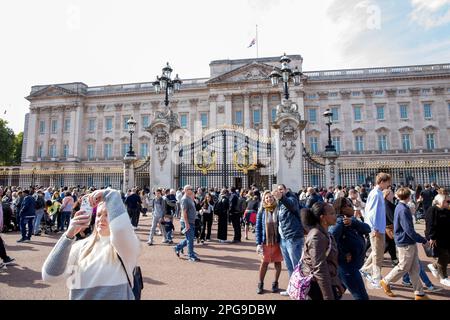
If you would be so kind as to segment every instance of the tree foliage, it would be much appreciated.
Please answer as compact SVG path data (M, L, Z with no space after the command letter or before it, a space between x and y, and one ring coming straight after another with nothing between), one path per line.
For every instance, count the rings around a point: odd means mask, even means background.
M11 128L8 127L8 122L0 118L0 165L20 165L22 144L23 140L23 133L20 133L16 136Z

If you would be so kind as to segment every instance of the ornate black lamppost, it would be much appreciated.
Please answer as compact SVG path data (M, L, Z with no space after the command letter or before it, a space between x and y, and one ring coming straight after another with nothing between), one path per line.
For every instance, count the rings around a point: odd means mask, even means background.
M167 64L162 70L162 77L156 76L156 80L153 84L156 93L159 94L162 90L165 94L165 98L164 103L167 108L169 104L169 96L172 96L174 93L179 91L182 83L177 74L173 81L170 77L173 70L169 65L168 61Z
M130 135L130 140L129 149L126 155L127 158L135 158L136 156L132 146L132 137L135 132L136 126L136 122L132 116L127 122L128 127L128 131Z
M326 118L328 118L328 122L326 124L328 127L328 144L325 149L326 152L336 152L336 149L332 142L331 133L332 120L333 114L331 110L327 108L326 112L324 112L323 116Z
M284 55L280 60L281 65L280 72L274 66L274 69L269 76L273 87L278 86L280 79L282 80L284 88L284 96L287 101L289 98L289 83L292 79L294 86L298 86L301 84L301 80L302 72L296 66L294 71L291 70L289 64L292 60L284 54Z

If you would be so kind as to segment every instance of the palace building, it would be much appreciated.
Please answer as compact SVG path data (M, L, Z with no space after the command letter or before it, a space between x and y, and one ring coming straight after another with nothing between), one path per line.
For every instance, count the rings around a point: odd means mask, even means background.
M322 155L328 142L327 120L322 114L329 108L332 112L331 139L339 155L337 162L337 183L348 186L373 182L377 171L391 172L395 183L421 184L434 181L443 186L450 186L450 64L423 65L341 70L303 71L301 86L289 86L290 100L297 106L301 119L307 121L306 126L300 133L304 147L302 162L291 163L293 167L305 166L299 172L300 185L325 186ZM134 163L137 186L150 185L147 181L159 177L154 173L150 173L150 161L158 162L151 155L156 143L148 129L159 113L164 110L163 95L155 93L152 82L90 87L82 82L61 84L35 85L26 99L30 102L30 112L26 115L21 173L27 173L25 182L46 185L86 185L123 187L123 159L129 147L128 119L133 116L137 123L132 145L139 159ZM282 87L272 87L268 77L274 67L280 67L279 56L267 58L211 61L209 77L197 79L182 79L181 91L170 97L170 109L178 118L179 124L186 134L183 146L169 157L180 157L182 163L171 158L173 169L172 188L188 183L204 187L245 186L254 183L267 187L278 180L271 161L282 151L272 148L270 140L273 135L278 106L283 98ZM290 66L302 69L303 57L292 54ZM212 153L205 154L205 147L215 141ZM239 166L239 154L243 155L244 167ZM247 151L239 149L244 144Z

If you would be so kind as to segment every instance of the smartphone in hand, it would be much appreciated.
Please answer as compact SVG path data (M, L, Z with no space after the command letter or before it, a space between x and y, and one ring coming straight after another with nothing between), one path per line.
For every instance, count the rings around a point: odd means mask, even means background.
M84 211L85 213L85 215L92 216L93 210L89 202L89 198L87 197L83 197L80 208L80 211Z

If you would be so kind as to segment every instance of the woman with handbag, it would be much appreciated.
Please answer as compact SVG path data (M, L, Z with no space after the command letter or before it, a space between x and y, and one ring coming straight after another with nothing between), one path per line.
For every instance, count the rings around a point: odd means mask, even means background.
M281 271L281 265L283 258L280 246L281 239L278 230L278 221L276 209L277 205L275 198L270 191L265 191L263 195L262 205L257 214L255 237L256 235L257 253L262 254L262 259L259 272L259 281L257 291L258 294L262 294L264 290L264 280L269 263L274 263L275 269L275 279L272 285L272 293L275 293L279 291L278 282Z
M314 203L311 209L302 209L301 213L302 223L305 227L307 234L304 245L301 268L304 275L313 275L310 285L308 295L311 300L337 300L341 298L345 290L342 286L337 272L338 266L338 251L336 243L332 236L328 232L328 228L336 223L337 220L335 210L330 203Z
M123 203L119 192L111 189L94 191L87 196L92 207L97 207L95 226L92 235L83 240L75 241L76 234L88 227L91 220L91 215L82 210L75 213L74 217L70 222L68 229L59 240L47 258L42 268L43 281L51 282L65 280L70 291L70 300L136 300L136 286L132 289L131 279L138 277L134 273L140 251L140 243L133 229L126 209Z

